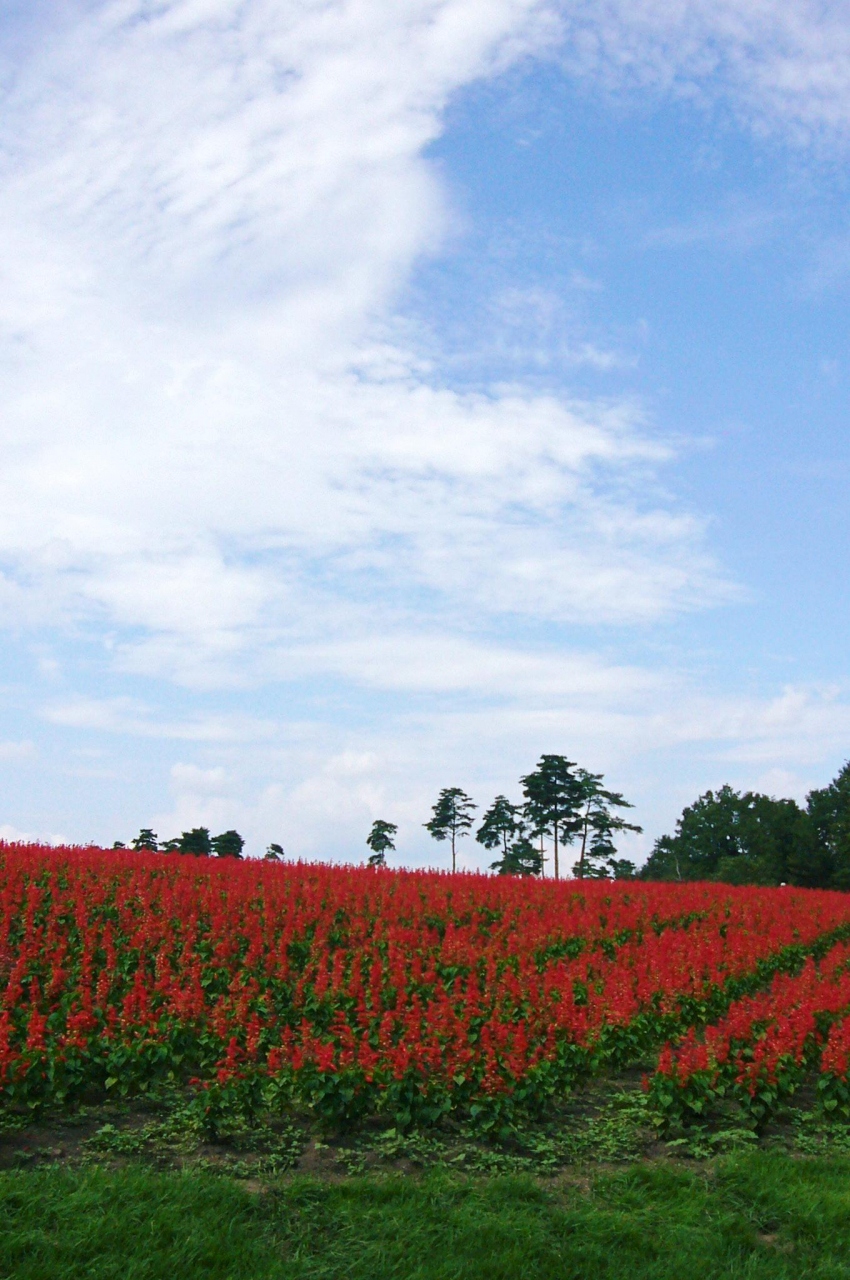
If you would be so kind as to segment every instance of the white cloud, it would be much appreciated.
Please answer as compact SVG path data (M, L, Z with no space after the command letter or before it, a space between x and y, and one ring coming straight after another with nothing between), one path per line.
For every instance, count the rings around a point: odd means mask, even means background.
M189 764L178 763L173 765L170 772L172 787L179 793L189 792L195 794L220 794L228 789L230 781L225 769L221 766L205 769Z
M847 699L847 689L838 685L828 686L788 686L779 694L766 700L745 699L724 705L721 701L706 710L691 731L732 743L724 754L728 760L752 764L772 764L793 763L808 765L818 762L825 754L846 752L850 734L850 703Z
M12 843L36 843L52 845L60 845L71 843L66 836L57 833L47 834L43 832L37 833L24 831L11 824L3 823L0 827L0 840Z
M440 131L441 109L456 88L553 39L553 22L533 0L295 3L173 0L154 9L131 3L96 5L49 38L21 72L1 129L3 179L0 218L6 245L0 303L8 442L0 492L0 539L10 604L5 613L65 625L75 617L118 630L118 667L208 687L258 678L264 654L337 628L369 630L376 600L388 600L400 619L421 613L424 592L437 619L507 614L581 621L642 621L728 597L729 588L702 547L703 527L656 492L651 473L668 457L630 405L570 403L508 387L477 395L457 394L398 346L374 365L374 337L414 259L438 246L447 215L443 191L421 148ZM605 363L614 357L584 343L575 358Z
M270 722L239 714L217 714L195 715L182 721L163 717L162 712L148 706L140 700L123 696L106 699L81 696L75 697L43 707L41 714L43 719L57 726L136 737L162 739L179 739L202 742L234 742L259 740L268 737L273 727Z
M25 740L23 741L4 741L0 742L0 761L12 761L32 758L35 754L35 747L32 741Z
M577 320L572 306L558 290L538 285L521 285L512 282L494 290L481 314L473 314L448 341L445 334L433 334L434 364L453 370L469 371L482 367L507 371L503 376L506 381L514 370L523 374L557 372L569 375L581 367L600 372L633 370L637 364L635 355L588 340L584 327ZM602 286L578 272L572 272L569 281L570 289L587 293L599 292Z
M214 834L226 829L245 828L245 807L239 798L234 797L234 780L227 769L219 765L207 768L193 764L178 762L171 767L169 777L173 805L170 811L154 815L152 821L158 833L166 833L164 839L195 827L206 827Z
M295 649L289 655L289 673L310 674L326 671L369 687L404 692L437 693L467 693L474 696L507 701L518 699L548 702L566 697L597 700L601 697L622 696L656 687L659 679L641 668L614 665L589 654L523 650L518 647L480 642L472 638L411 632L376 635Z

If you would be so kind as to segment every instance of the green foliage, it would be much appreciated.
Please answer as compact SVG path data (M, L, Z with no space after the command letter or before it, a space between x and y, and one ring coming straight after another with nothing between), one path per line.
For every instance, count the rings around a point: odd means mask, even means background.
M826 1072L819 1076L817 1086L819 1104L824 1114L829 1117L846 1121L850 1120L850 1083L831 1072Z
M814 836L817 856L814 860L810 880L800 879L798 883L809 883L846 890L850 889L850 761L843 767L828 787L810 792L807 798L807 809Z
M177 848L180 853L196 856L210 856L212 848L210 834L207 828L200 827L182 833L177 844Z
M279 843L272 842L268 846L263 860L270 861L282 861L285 856L283 847Z
M829 1154L850 1155L850 1129L846 1122L836 1122L840 1117L833 1111L825 1111L821 1104L810 1110L796 1109L792 1117L794 1149L805 1155L813 1156Z
M684 810L677 823L675 835L660 837L640 875L647 879L716 880L731 883L777 885L783 883L811 885L821 877L813 827L809 816L792 800L779 800L753 792L740 793L727 785L715 792L709 791Z
M132 844L134 848L154 850L158 847L164 852L178 852L198 857L216 856L222 858L242 859L245 841L238 831L231 829L212 837L208 828L200 827L183 832L180 837L168 839L158 846L156 834L149 829L143 828ZM269 850L279 850L279 856L283 857L283 849L278 845L270 845Z
M458 1130L445 1128L407 1129L394 1127L359 1137L354 1145L338 1147L335 1158L354 1174L363 1172L371 1163L404 1160L419 1169L451 1169L471 1173L515 1173L556 1174L571 1166L603 1161L631 1161L638 1158L648 1138L652 1136L646 1097L641 1093L608 1090L603 1105L587 1104L568 1113L559 1113L539 1122L507 1127L501 1138L471 1121Z
M496 870L501 874L524 875L540 875L543 863L542 854L528 838L522 808L512 803L503 795L498 795L484 816L476 836L476 840L489 850L500 849L501 857L491 865L491 869Z
M522 835L514 840L501 859L491 864L491 869L497 870L501 874L528 876L542 874L543 866L543 853L526 836Z
M521 807L510 802L505 796L500 794L495 799L483 816L481 825L476 835L476 840L489 850L500 847L505 855L512 840L523 828Z
M602 788L602 775L591 774L584 770L578 770L584 789L584 808L580 831L581 841L579 861L573 867L575 877L629 879L635 875L635 866L630 860L617 858L613 834L625 831L641 834L642 829L639 825L628 822L612 810L634 807L622 795Z
M850 889L850 761L827 787L809 792L805 811L792 799L777 799L754 792L739 793L726 784L716 792L708 791L684 810L677 823L675 834L660 837L640 875L648 879L717 880L730 883L775 885L785 883L814 888Z
M559 755L545 754L540 757L535 770L520 779L525 799L524 813L533 835L548 836L553 842L554 871L556 880L560 875L559 851L562 844L571 844L580 833L585 792L585 785L576 764Z
M424 826L438 843L450 839L452 852L452 872L456 871L456 840L467 834L472 825L472 813L477 807L466 793L459 787L443 788L432 810L432 818Z
M633 807L623 796L602 787L603 775L591 773L562 756L542 755L534 771L521 779L525 801L523 813L533 835L552 839L555 878L560 877L560 851L563 846L579 842L579 858L573 869L574 876L629 878L634 875L634 865L626 859L617 859L614 833L625 831L641 832L642 828L615 814L613 810Z
M367 846L373 851L368 860L368 866L384 866L386 862L386 853L395 850L394 838L398 830L397 825L383 820L375 820L366 841Z
M212 838L210 842L211 852L218 857L227 857L241 859L245 841L241 835L235 830L229 830Z
M138 851L147 851L156 852L159 848L157 835L151 828L142 828L139 833L131 842L131 847Z
M179 1095L169 1100L168 1108L140 1122L138 1113L127 1116L117 1112L81 1143L84 1163L90 1164L116 1157L155 1167L203 1168L208 1164L207 1145L211 1140L219 1145L216 1166L237 1176L276 1176L291 1169L297 1162L307 1142L304 1130L285 1118L255 1116L247 1119L242 1109L227 1105L219 1106L215 1124L211 1125L196 1097L188 1101Z

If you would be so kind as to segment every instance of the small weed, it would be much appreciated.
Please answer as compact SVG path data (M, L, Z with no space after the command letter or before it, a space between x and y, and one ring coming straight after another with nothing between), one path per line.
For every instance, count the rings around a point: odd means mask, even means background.
M666 1148L672 1153L685 1155L692 1159L705 1160L720 1154L744 1149L758 1143L758 1138L753 1130L739 1127L723 1129L716 1132L708 1132L706 1126L692 1126L686 1135L666 1142Z
M833 1154L850 1154L850 1128L847 1124L826 1119L819 1111L796 1112L792 1118L794 1134L793 1142L796 1150L802 1154L811 1156Z
M650 1134L651 1126L645 1094L621 1091L614 1094L596 1115L589 1119L584 1130L577 1135L576 1158L592 1159L614 1162L630 1161L638 1157Z
M85 1141L83 1145L87 1150L118 1155L138 1155L143 1151L146 1144L146 1136L144 1130L122 1129L111 1123L106 1123L99 1128L97 1132Z
M0 1135L7 1134L12 1134L23 1131L32 1125L32 1116L28 1113L12 1112L10 1111L6 1112L0 1111Z
M578 1116L565 1112L545 1125L530 1125L512 1131L506 1140L486 1139L476 1129L464 1128L457 1131L402 1131L392 1128L365 1138L338 1152L338 1160L352 1174L364 1173L370 1166L406 1163L420 1169L441 1167L475 1175L514 1174L552 1175L570 1165L597 1162L615 1163L637 1160L652 1135L645 1095L621 1091L609 1096L603 1104Z
M222 1150L213 1159L206 1151L208 1141L196 1112L185 1106L176 1106L161 1116L132 1127L106 1122L81 1144L84 1163L96 1162L99 1157L133 1157L160 1167L192 1165L217 1170L225 1167L237 1176L254 1176L275 1177L289 1170L296 1164L305 1144L305 1134L291 1122L261 1123L249 1127L240 1122L226 1130L222 1128L214 1145Z

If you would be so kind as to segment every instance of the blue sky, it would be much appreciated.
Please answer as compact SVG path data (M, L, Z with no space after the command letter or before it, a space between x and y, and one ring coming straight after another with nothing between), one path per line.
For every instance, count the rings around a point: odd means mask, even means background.
M646 833L630 849L640 858L700 791L726 782L799 797L828 781L849 753L847 541L850 36L848 4L453 0L68 2L60 6L7 4L0 19L0 231L0 380L3 408L0 526L2 834L110 842L151 823L164 837L196 824L243 830L254 853L276 839L295 857L360 858L374 817L399 823L399 861L439 865L443 852L421 829L439 787L461 784L484 806L547 751L564 752L626 792Z

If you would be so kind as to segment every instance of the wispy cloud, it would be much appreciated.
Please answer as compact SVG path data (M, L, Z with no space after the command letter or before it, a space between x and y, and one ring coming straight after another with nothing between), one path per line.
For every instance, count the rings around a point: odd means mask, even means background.
M736 201L732 207L686 222L659 227L647 232L644 238L646 248L669 249L689 249L702 246L724 248L734 251L744 252L764 243L775 234L780 215L772 210L747 207Z
M273 723L243 715L196 715L181 721L164 716L161 708L154 708L128 696L104 699L76 696L68 700L47 706L41 712L43 719L54 725L70 728L136 737L164 740L181 740L212 743L256 741L266 738L273 732Z
M565 60L572 73L590 78L614 91L635 90L684 95L693 101L723 105L737 112L761 134L774 133L805 147L824 145L832 155L837 142L843 147L850 138L850 8L845 0L826 5L814 0L569 0L562 7L566 31Z
M210 3L201 7L176 0L151 10L132 4L95 5L29 62L8 102L2 134L4 256L0 320L5 336L8 449L0 490L0 536L9 602L55 624L74 617L118 629L117 661L163 675L191 678L175 655L188 646L197 683L241 680L259 651L311 636L335 599L365 628L379 599L417 615L426 592L438 616L515 614L593 622L644 620L725 597L724 578L701 547L700 523L652 494L651 474L666 458L630 405L563 402L515 388L465 396L418 370L416 357L397 347L390 374L365 373L361 358L413 260L438 245L445 214L439 181L421 154L453 89L551 38L551 23L527 0L427 2L413 5ZM608 362L614 357L586 343L575 348L575 361Z

